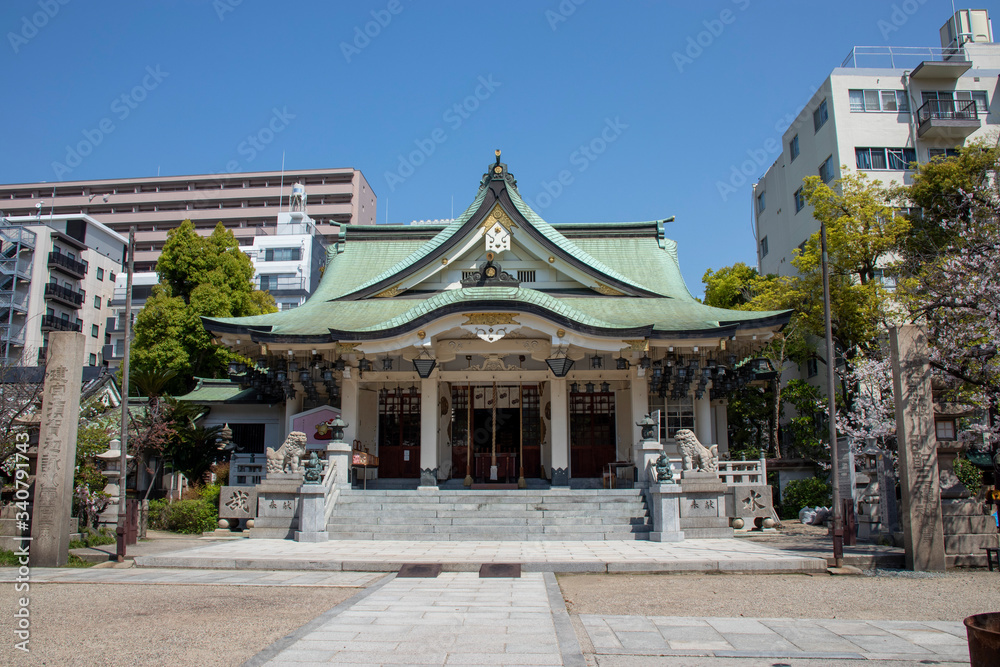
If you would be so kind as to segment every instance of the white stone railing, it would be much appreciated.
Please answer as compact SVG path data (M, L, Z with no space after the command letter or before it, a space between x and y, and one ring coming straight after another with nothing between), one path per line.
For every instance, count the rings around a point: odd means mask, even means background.
M326 464L326 468L322 483L325 490L325 503L324 526L328 523L336 503L336 501L339 496L339 491L336 487L335 483L336 479L336 461L327 459Z
M766 460L762 458L758 460L718 461L718 473L721 481L728 486L766 485Z

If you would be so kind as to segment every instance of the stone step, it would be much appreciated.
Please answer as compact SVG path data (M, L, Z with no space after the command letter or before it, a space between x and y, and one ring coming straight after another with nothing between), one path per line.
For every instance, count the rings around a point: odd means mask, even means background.
M988 534L995 535L997 531L995 522L991 516L981 515L952 515L943 517L943 528L945 535L958 534Z
M946 568L967 567L987 568L987 561L985 551L978 554L974 553L970 554L946 554Z
M382 502L358 503L345 503L338 499L335 507L352 510L393 511L407 512L414 511L498 511L505 512L522 511L535 512L558 511L584 513L596 510L624 512L640 511L645 507L644 503L638 500L626 503L596 501L589 503L460 503L449 504L408 502L404 503Z
M475 539L483 541L502 541L506 542L529 541L640 541L649 539L648 533L626 535L606 534L602 536L589 534L569 535L553 535L541 534L523 535L506 531L479 535L471 538L465 535L456 535L439 533L423 535L419 538L423 541L465 541L471 539ZM392 540L392 536L385 536L364 531L356 531L330 534L330 540Z
M571 523L602 523L607 524L643 522L648 520L648 512L630 513L608 513L604 511L576 514L564 514L557 516L549 516L546 512L540 518L537 514L482 512L472 512L428 514L424 512L416 513L391 513L365 512L350 510L335 511L331 515L331 521L345 522L367 522L371 521L401 523L450 523L457 525L468 523L494 523L499 520L513 519L523 523L544 523L548 524Z

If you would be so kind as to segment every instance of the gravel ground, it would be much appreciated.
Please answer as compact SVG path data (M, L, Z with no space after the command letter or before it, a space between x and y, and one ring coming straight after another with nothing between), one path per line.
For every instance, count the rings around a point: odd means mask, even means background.
M570 614L616 614L635 615L782 618L818 618L959 621L975 613L1000 611L1000 573L984 571L951 571L941 574L903 575L879 570L875 576L783 575L726 575L678 574L656 575L559 575L558 579Z
M32 584L29 592L31 619L30 654L15 649L12 623L16 600L24 593L15 593L13 584L5 584L0 587L0 665L33 665L107 667L128 667L150 665L238 665L276 640L361 590L356 588L308 588L144 585Z

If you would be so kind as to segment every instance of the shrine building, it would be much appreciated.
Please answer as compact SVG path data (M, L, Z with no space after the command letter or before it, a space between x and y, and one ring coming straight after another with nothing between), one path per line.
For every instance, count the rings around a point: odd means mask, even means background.
M524 202L498 150L469 208L447 225L344 226L331 249L322 282L304 305L292 310L244 318L204 318L204 326L217 341L244 356L249 363L230 370L263 401L284 402L285 435L296 417L323 406L338 408L346 424L345 440L379 458L371 483L454 488L491 483L598 489L634 458L633 448L640 439L639 423L648 413L657 416L666 452L678 455L672 437L678 429L692 429L702 443L727 451L727 394L755 377L754 355L788 320L788 313L731 311L707 306L693 298L681 276L676 243L665 237L664 222L548 224Z

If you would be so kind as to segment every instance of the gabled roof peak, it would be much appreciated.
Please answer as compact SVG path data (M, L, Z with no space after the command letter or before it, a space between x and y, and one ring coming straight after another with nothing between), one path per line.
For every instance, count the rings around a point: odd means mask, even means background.
M509 171L506 163L501 163L501 149L495 149L495 163L488 166L487 171L482 177L480 185L480 192L487 187L491 181L505 181L507 185L517 191L517 181Z

